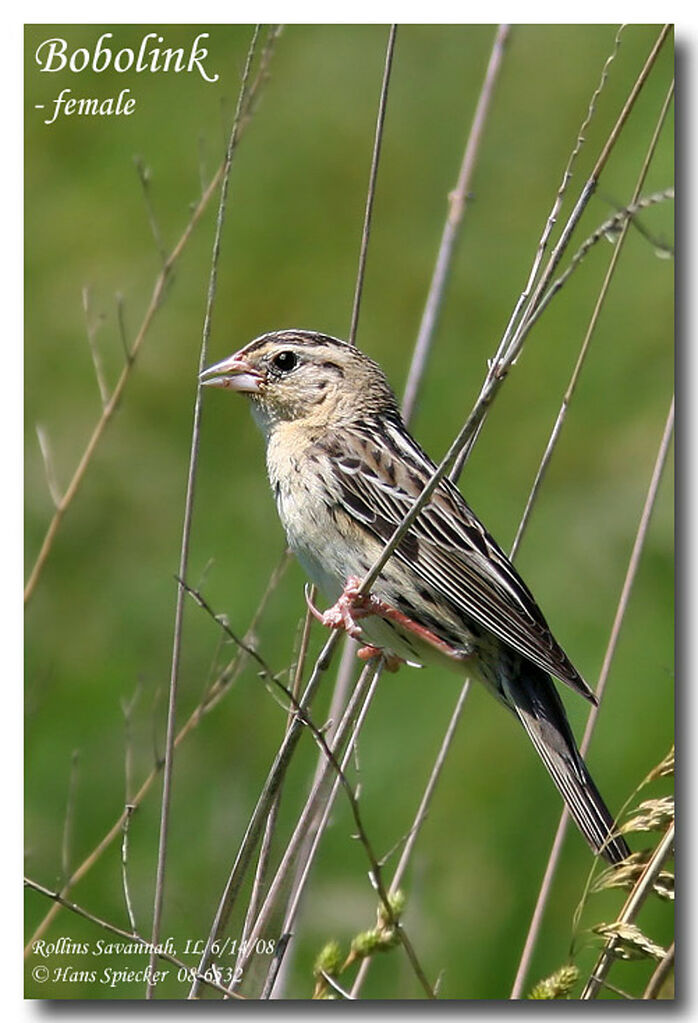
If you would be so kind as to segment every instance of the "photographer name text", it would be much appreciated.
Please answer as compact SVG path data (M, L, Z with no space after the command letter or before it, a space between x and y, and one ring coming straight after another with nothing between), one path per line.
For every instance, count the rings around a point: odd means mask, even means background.
M217 958L202 972L178 958L194 956L198 961L207 948L207 942L200 938L185 938L179 948L171 936L156 945L144 940L116 941L100 939L93 941L76 941L65 935L53 941L38 939L32 943L33 962L30 976L39 986L48 982L64 985L99 985L113 989L130 984L158 984L168 979L189 985L197 979L228 987L243 981L243 966L233 961L235 956L270 957L276 954L276 940L259 937L253 942L229 936L213 941L209 953ZM138 963L133 961L148 959L153 953L165 961L155 970L150 963Z

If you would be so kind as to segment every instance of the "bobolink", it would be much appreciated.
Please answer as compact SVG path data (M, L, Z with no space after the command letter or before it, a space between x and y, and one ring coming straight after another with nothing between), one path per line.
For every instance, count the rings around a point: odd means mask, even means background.
M356 579L366 574L436 468L406 429L395 396L378 364L353 346L317 332L288 330L266 334L202 373L202 383L245 393L250 398L253 415L265 435L268 475L288 542L311 579L335 606L320 616L325 624L343 628L387 654L420 664L437 662L463 673L475 672L493 694L519 718L590 847L617 863L630 853L623 838L612 835L613 820L579 752L551 674L594 703L594 695L553 636L528 587L453 484L444 478L377 578L368 597L356 599Z

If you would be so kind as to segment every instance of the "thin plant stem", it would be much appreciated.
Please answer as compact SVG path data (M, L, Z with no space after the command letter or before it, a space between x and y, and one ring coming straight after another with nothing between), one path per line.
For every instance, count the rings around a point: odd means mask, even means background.
M161 261L164 264L166 260L166 248L164 244L153 206L150 187L151 177L151 173L144 160L141 156L135 156L134 162L141 185L149 223L157 251Z
M398 537L393 537L393 541L394 543L397 542ZM577 214L577 218L580 213L580 210ZM568 232L568 236L569 238L569 234ZM428 495L425 496L428 497ZM426 503L426 498L425 501ZM555 265L557 265L556 263ZM380 569L379 570L380 572ZM368 584L369 586L369 583Z
M367 854L371 868L371 878L383 904L388 922L395 927L396 935L403 946L414 970L428 997L434 997L433 991L418 960L410 940L403 926L395 916L382 881L382 870L362 821L358 799L351 786L334 752L330 747L322 732L309 717L308 710L280 680L266 668L265 674L272 683L281 690L290 701L296 716L294 721L308 727L332 768L336 773L347 795L359 838ZM228 632L228 627L220 617L216 615L200 594L194 594L201 606ZM215 939L209 941L205 954L210 955L213 951ZM252 945L258 936L254 931L249 940ZM376 675L382 670L382 658L376 669ZM326 645L326 651L331 641L338 633L334 633ZM219 905L219 909L224 906L229 901L224 899ZM327 663L327 658L321 658L318 664ZM291 735L292 729L287 729L286 738ZM217 937L222 935L222 928L219 928ZM270 901L269 894L265 903Z
M535 320L537 309L561 259L569 244L572 234L597 186L600 175L617 141L671 29L671 25L664 25L605 143L592 171L586 181L543 271L534 286L531 277L527 289L520 298L495 357L492 361L470 418L472 422L467 430L454 459L450 479L457 481L471 452L490 406L503 381L516 361ZM545 231L539 247L539 255L543 254L547 241ZM553 213L547 222L552 225ZM530 289L533 293L525 299ZM515 317L519 322L514 326Z
M593 92L589 102L586 115L578 131L576 141L563 172L562 179L536 250L526 285L517 301L501 340L498 350L490 364L495 365L502 357L512 337L522 309L529 298L537 277L554 228L558 220L564 197L572 177L574 165L585 141L585 134L596 112L598 100L606 84L611 67L617 56L625 26L623 24L616 33L612 50L603 66L598 84Z
M240 976L242 952L247 945L252 927L262 901L263 891L269 866L273 839L278 818L282 790L281 786L272 804L265 824L248 904L241 933L237 958L234 973L235 977Z
M627 218L622 226L594 309L573 371L565 393L542 460L539 466L512 548L510 557L514 557L517 552L533 506L551 459L553 451L559 437L589 349L592 338L623 248L631 220ZM672 79L639 175L631 201L631 206L638 202L674 93L674 83Z
M61 501L60 487L58 485L54 467L52 452L48 437L42 426L37 423L35 428L44 466L46 480L49 491L54 507L58 507Z
M78 774L79 752L75 749L72 754L65 813L61 849L61 875L63 879L68 876L70 868L72 835L75 812L75 794Z
M324 820L332 805L340 781L338 773L332 773L332 763L321 752L322 765L304 805L267 893L265 901L255 921L248 948L253 948L256 939L264 933L280 891L299 851L303 852L281 929L285 933L291 931L303 889L313 858L313 854L323 831ZM331 743L332 753L338 760L343 772L371 701L381 673L366 666L351 696ZM241 962L244 972L249 956L249 952ZM306 851L302 849L306 839L311 847Z
M408 864L419 831L426 818L433 794L451 744L470 689L470 679L466 679L462 686L426 786L406 843L391 881L390 890L392 894L399 888Z
M548 265L548 276L542 278L543 284L548 280L559 260L569 240L572 230L578 219L591 192L590 190L587 195L582 197L582 202L578 202L576 207L561 240L562 244L557 247ZM518 352L518 349L509 349L508 354L512 361ZM391 540L393 546L399 541L400 537L395 534ZM370 587L372 580L364 580L366 588ZM382 565L374 568L375 573L374 578L379 572ZM425 504L428 499L429 494L423 495ZM418 513L419 509L413 509L415 518ZM611 152L607 144L604 151ZM500 372L502 369L504 364L500 364ZM597 167L603 166L597 163ZM389 554L389 552L386 556L386 561ZM406 523L402 523L406 528Z
M467 204L469 190L502 62L511 26L503 24L498 26L466 143L456 186L448 198L448 209L430 285L408 373L402 404L403 419L407 422L411 419L436 329L463 217Z
M558 265L566 248L572 233L597 186L601 174L615 145L642 90L671 29L671 25L664 25L615 123L591 172L552 252L547 265L533 292L519 327L512 338L509 347L518 350L531 325L531 315L538 307L540 300Z
M342 710L346 706L350 691L354 690L354 683L357 663L356 654L359 644L346 634L344 641L331 698L326 732L328 739L334 739L341 724ZM310 828L297 858L294 877L290 887L289 906L295 899L298 886L310 867L312 858L316 853L318 846L314 830ZM318 782L325 769L325 759L319 751L313 779L311 785L311 791ZM275 985L282 988L291 962L291 955L286 955ZM324 830L324 818L319 827ZM360 686L360 677L355 684Z
M620 595L595 694L600 704L604 691L642 553L668 452L673 432L674 418L674 401L672 400L652 474ZM510 997L514 999L520 998L541 925L543 913L548 901L567 827L568 815L564 809L560 818L547 863ZM580 750L583 757L587 753L598 713L599 707L595 707L590 710Z
M303 889L313 862L315 850L325 830L334 802L335 797L340 781L339 777L334 777L332 790L326 802L321 819L313 837L313 848L305 863L303 873L296 888L284 921L284 930L288 930L293 925L298 909ZM372 675L369 687L359 712L351 735L347 744L341 766L344 771L349 758L354 750L381 676L380 664ZM361 679L356 688L358 692L361 688Z
M217 170L197 204L183 232L164 263L155 281L149 303L135 338L131 346L124 344L127 355L126 362L108 401L104 406L71 479L56 508L25 586L24 599L25 605L32 596L51 551L62 522L77 493L105 430L118 408L139 352L154 318L162 303L172 271L217 189L224 170L224 161ZM273 34L264 51L258 72L248 93L244 119L241 129L247 122L255 99L266 78L269 61L273 52L272 42L277 37ZM123 331L122 302L118 306L120 331Z
M455 479L457 474L456 470L463 465L462 457L470 448L477 437L485 415L517 356L519 349L511 348L499 364L499 372L494 375L489 375L474 407L465 423L420 493L386 542L380 555L363 578L357 590L357 596L366 595L383 568L432 496L442 479L450 472L450 478Z
M128 838L129 826L134 807L129 802L126 805L127 816L124 822L121 852L121 863L122 885L126 910L131 928L134 932L137 930L132 900L130 894L128 879Z
M528 499L525 511L514 542L512 553L517 551L534 501L539 490L555 445L559 437L569 404L575 389L601 309L621 254L629 225L626 220L616 244L574 369L545 452ZM549 897L562 848L568 816L563 812L555 835L527 935L510 997L515 1000L521 997L542 922L543 913ZM674 85L672 81L663 104L638 177L632 199L637 200L644 184L673 95ZM583 753L590 742L596 711L592 708L588 720L582 747ZM601 675L599 687L603 692L608 668ZM604 663L611 667L608 648ZM673 423L673 403L671 417Z
M397 29L397 25L393 24L390 28L386 52L383 79L379 103L371 167L360 250L359 261L348 342L355 345L365 273L366 262L377 176L383 133L388 91Z
M356 652L358 645L351 637L345 636L332 694L325 732L329 741L334 741L341 726L343 708L347 705L350 689L356 669ZM296 893L304 875L310 865L317 848L313 830L314 822L305 837L303 846L297 856L294 876L290 885L288 905L292 904L296 897ZM295 947L295 943L290 953L286 955L275 980L275 986L283 989ZM326 761L319 750L311 788L311 793L324 773ZM356 681L356 687L352 687L352 691L361 684L362 675Z
M642 905L653 890L654 883L663 866L673 849L675 834L675 827L672 823L658 845L630 894L616 922L626 924L631 923L636 917ZM590 1000L596 996L614 960L613 952L616 942L616 937L610 937L607 942L580 996L580 1000Z
M334 978L324 971L320 971L321 975L330 988L334 990L339 995L342 1000L354 1000L354 996L349 992L343 989Z
M90 290L86 285L82 290L82 300L85 319L86 333L94 370L99 390L102 407L109 401L109 391L105 376L101 356L96 341L97 330L90 315Z
M226 208L231 166L253 59L256 49L260 28L257 24L249 46L238 97L238 101L225 159L214 239L206 308L202 334L187 485L178 577L185 579L187 572L200 434L202 395L200 375L206 365L212 313L216 290L221 241ZM177 697L185 591L181 583L177 589L167 720L159 839L151 940L153 947L158 946L163 906L174 752L175 746ZM146 990L146 999L152 999L156 985L150 977ZM155 952L151 956L151 975L154 968Z
M369 182L367 193L357 274L348 340L350 344L355 344L363 289L373 208L382 143L387 102L397 29L397 25L393 24L390 29L386 49L383 76L379 99ZM338 719L340 708L346 704L348 689L354 675L354 657L357 647L356 643L347 636L343 649L333 691L329 715L332 722ZM299 853L298 872L291 888L291 900L293 900L297 878L306 870L304 853ZM319 755L313 786L322 768L322 757ZM311 614L308 608L304 625L308 629L311 623ZM313 585L309 599L314 602L316 589ZM287 955L284 960L284 969L288 969L289 959ZM306 843L307 851L311 848L310 837ZM327 735L332 735L332 724ZM317 848L317 841L311 847Z
M247 827L216 910L207 941L201 956L199 972L204 974L209 965L213 947L224 931L244 880L245 875L268 813L282 782L304 727L303 720L296 713L277 752ZM305 712L310 707L324 672L329 668L334 650L340 637L339 632L333 632L329 637L316 661L305 689L297 705ZM201 983L196 979L190 991L189 998L196 997Z
M98 843L64 883L59 893L63 898L88 873L114 841L122 834L128 815L141 805L163 767L162 759L156 758L156 763L134 795L128 797L128 802L120 815ZM177 747L197 728L204 716L218 704L242 671L253 651L239 645L238 653L209 688L178 732L175 742ZM248 633L255 629L263 614L269 598L278 584L288 564L288 557L286 552L272 574L249 626ZM25 959L30 955L33 944L45 934L61 907L60 901L55 901L33 933L24 950Z
M292 703L300 721L309 728L337 775L347 795L360 842L364 846L371 868L371 876L372 882L379 895L385 911L386 919L395 929L396 936L404 948L413 970L428 998L435 998L434 992L423 970L403 925L395 916L382 880L382 870L362 821L358 800L337 759L320 730L315 726L305 710L298 702L290 691L275 678L271 680L283 690ZM380 663L377 672L381 668Z
M598 702L597 706L591 708L580 747L583 757L587 753L607 682L624 618L626 613L647 535L662 476L672 442L675 413L675 402L673 396L670 406L637 531L617 609L595 692Z
M260 995L260 1000L266 1000L270 998L278 975L282 967L285 960L285 954L292 935L286 931L280 937L276 943L271 964Z
M394 894L399 887L411 857L418 834L426 819L433 795L455 733L470 687L470 680L466 679L461 689L428 780L421 800L398 863L390 883L389 893ZM366 957L362 961L351 989L351 998L357 998L372 960Z
M614 238L627 226L634 224L638 226L634 219L639 213L657 204L674 199L674 187L669 187L663 190L641 197L622 208L598 226L594 231L583 243L571 259L569 265L561 275L553 282L542 296L536 310L532 313L527 329L531 329L545 310L552 299L575 271L594 245L605 238Z
M368 589L370 585L373 581L378 575L381 569L385 563L383 560L383 564L378 563L380 565L374 567L374 573L369 573L369 577L373 575L373 578L366 577L363 581L364 587L365 587L364 591ZM389 542L388 547L393 546L393 549L399 540L400 536L397 535L399 531L399 526L398 529ZM415 519L419 513L419 509L413 507L412 510L415 515ZM423 503L425 503L428 498L430 494L424 494L424 492L422 496L424 499ZM412 402L410 401L407 405L407 411L411 411ZM448 452L443 462L447 462L450 452ZM439 470L442 470L443 463L439 466ZM449 466L447 466L446 470L442 472L443 476ZM576 153L576 149L573 154L573 158ZM403 519L403 527L406 525ZM561 195L563 189L561 187ZM384 550L384 554L387 552ZM387 560L387 557L384 559ZM590 115L591 118L591 112ZM568 169L569 171L569 166ZM438 474L438 469L437 472ZM389 558L389 553L388 556Z
M137 933L127 931L92 913L75 903L69 901L63 897L60 892L56 892L49 889L30 878L24 877L24 886L51 900L58 905L87 920L99 927L124 939L130 944L140 943L145 949L150 948L150 942ZM191 967L161 947L156 951L156 958L168 962L189 974ZM230 995L226 988L219 984L213 978L201 976L200 980L203 984L228 996ZM236 994L232 997L243 999L241 995Z
M235 978L241 974L241 964L243 952L247 945L252 927L259 911L263 898L263 893L271 858L273 840L277 824L283 786L280 786L272 803L265 823L258 856L249 899L242 928L234 973ZM291 723L293 711L289 706L287 728ZM281 966L281 962L274 962L274 969L278 970ZM297 692L295 684L292 691L295 697Z
M400 542L428 502L442 479L449 473L452 480L456 480L479 432L485 416L501 385L519 355L529 329L527 321L551 278L568 243L572 232L595 187L599 175L652 67L671 27L666 25L660 35L635 83L619 117L581 194L529 302L520 325L502 354L491 366L474 407L465 423L421 492L385 544L379 557L363 578L357 590L357 596L365 596Z
M242 963L243 953L247 946L250 932L262 904L262 891L269 864L273 837L276 827L282 791L281 787L270 809L265 826L242 931L234 973L234 977L240 976L243 971ZM293 697L298 698L302 681L303 672L309 643L312 620L312 616L308 607L304 620L292 688ZM274 956L270 968L276 976L283 966L282 959ZM289 707L287 727L290 727L293 717L293 708ZM285 962L285 947L283 959Z
M673 941L666 954L657 966L643 994L643 1000L652 1000L658 998L662 988L674 966L675 954L675 944Z

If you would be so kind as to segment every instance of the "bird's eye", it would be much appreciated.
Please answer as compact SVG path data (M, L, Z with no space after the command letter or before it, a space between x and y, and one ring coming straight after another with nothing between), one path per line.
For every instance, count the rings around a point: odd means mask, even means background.
M291 351L283 351L274 356L273 363L281 372L286 373L294 369L298 362L298 359L295 353Z

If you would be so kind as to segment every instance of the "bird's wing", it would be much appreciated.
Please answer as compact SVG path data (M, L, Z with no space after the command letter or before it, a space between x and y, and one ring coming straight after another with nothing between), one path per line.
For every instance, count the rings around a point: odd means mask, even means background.
M535 600L516 570L449 480L443 480L393 556L407 564L423 584L446 600L456 611L483 626L515 650L594 702L593 693L555 640ZM399 422L382 419L379 424L356 424L339 436L326 438L322 445L332 461L335 479L344 510L378 538L386 542L423 489L436 467Z

